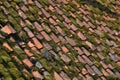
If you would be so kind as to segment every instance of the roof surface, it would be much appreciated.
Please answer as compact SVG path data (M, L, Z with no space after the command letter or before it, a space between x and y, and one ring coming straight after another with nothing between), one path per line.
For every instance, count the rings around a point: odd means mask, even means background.
M120 0L0 0L0 79L9 80L120 80L120 7Z

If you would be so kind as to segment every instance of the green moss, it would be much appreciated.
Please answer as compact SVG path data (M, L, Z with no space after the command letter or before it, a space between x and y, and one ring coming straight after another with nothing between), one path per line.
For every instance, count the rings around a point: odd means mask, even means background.
M68 1L70 2L68 3L71 7L72 8L77 11L79 11L79 9L75 4L74 5L72 1Z
M68 55L71 59L72 60L74 61L75 59L78 55L77 51L73 50L72 46L68 45L65 46L69 49L67 50L70 50L70 54Z
M21 75L21 74L17 68L10 68L9 70L13 77L15 78L19 78Z
M9 77L5 77L5 80L13 80L11 76L7 76Z
M27 16L30 21L33 22L37 20L35 18L32 14Z
M70 18L72 23L76 26L78 27L79 26L74 18Z
M78 38L78 36L74 35L73 34L71 38L76 42L76 46L81 47L83 46L82 41L81 42Z
M9 1L4 1L3 4L6 8L9 8L10 6L11 5L7 2Z
M24 53L22 49L18 48L14 48L14 51L19 54Z
M106 64L111 64L112 62L112 61L109 56L106 56L104 60Z
M28 72L22 71L23 75L25 76L25 80L29 80L32 79L32 75Z
M8 34L0 30L0 34L5 37L9 36L8 35Z
M48 2L45 2L46 0L45 1L41 0L38 0L43 7L47 6L46 3Z
M26 80L22 77L18 78L15 80Z
M49 65L49 64L45 59L41 58L40 61L43 66L47 71L51 72L52 68L53 67Z
M120 68L119 65L117 65L113 60L111 63L114 68L115 66L115 69L119 72L120 72Z
M95 66L100 69L101 67L102 69L102 64L101 66L100 62L96 61L94 61Z
M85 65L85 64L80 62L76 62L78 63L75 63L75 66L81 71L83 67L84 69Z
M16 8L17 4L15 2L11 2L11 6L14 8Z
M77 18L81 21L83 20L82 16L78 14L75 14Z
M8 15L8 20L11 24L15 25L13 24L17 24L16 20L10 15Z
M4 65L0 64L0 72L2 76L3 74L4 79L7 80L13 80L7 69L7 67L6 69Z
M46 75L44 76L45 80L53 80L52 76L48 75Z
M26 32L23 31L19 33L19 35L20 39L26 42L28 38L28 36Z
M11 58L6 56L2 56L0 57L4 60L3 61L7 63L7 62L11 61Z
M16 68L15 64L13 62L9 62L8 64L10 68Z
M108 80L119 80L119 78L114 75L110 75L105 78Z
M98 79L100 77L96 74L92 76L94 80Z
M60 73L60 68L61 68L60 64L56 63L57 64L52 64L52 71L54 72L55 71L59 73ZM55 62L56 62L56 61L55 60Z
M71 6L69 5L63 5L63 7L66 11L70 11L71 10Z
M86 36L88 40L89 41L96 46L98 45L96 41L95 42L95 37L91 35L86 35Z
M6 21L6 18L2 11L0 11L0 24L5 25Z
M18 17L18 13L11 7L10 6L9 10L8 10L13 17Z
M3 60L3 61L7 63L7 62L11 61L11 59L7 52L4 50L0 50L0 54L1 52L0 56Z
M29 7L29 9L31 13L36 15L38 13L39 9L39 8L34 5L34 6Z
M73 76L72 79L75 75L76 76L79 74L74 67L75 66L70 66L68 67L70 71L72 76Z
M19 4L21 1L22 0L14 0L15 3Z

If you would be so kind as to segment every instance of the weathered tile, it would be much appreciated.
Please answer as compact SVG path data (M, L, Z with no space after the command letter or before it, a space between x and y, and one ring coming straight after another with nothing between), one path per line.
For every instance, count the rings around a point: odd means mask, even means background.
M48 41L52 40L51 39L47 33L43 31L41 33L44 38Z
M82 40L86 40L86 38L84 34L80 32L77 33L77 34L80 39Z

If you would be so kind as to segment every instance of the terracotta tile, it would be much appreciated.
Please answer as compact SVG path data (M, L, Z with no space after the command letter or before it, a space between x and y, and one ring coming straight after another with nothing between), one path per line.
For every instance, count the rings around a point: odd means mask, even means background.
M27 56L31 57L35 56L28 50L26 49L24 50L27 55Z
M38 31L42 31L43 29L40 24L39 26L39 23L35 22L34 22L34 25Z
M84 53L88 56L90 56L91 55L89 51L83 47L81 48L83 52Z
M28 11L28 9L24 4L21 8L21 10L25 11L23 12Z
M48 41L52 40L51 39L47 33L43 31L41 33L44 38Z
M61 58L64 62L69 63L71 61L70 58L63 54L62 54Z
M32 47L31 50L36 51L34 52L39 53L38 49L36 47Z
M53 7L50 5L49 7L49 11L50 9L53 13L55 11Z
M88 23L84 21L83 24L86 28L90 28L90 27Z
M82 40L86 40L86 38L83 33L79 32L77 34L80 39Z
M101 53L97 53L97 56L102 60L105 58Z
M84 68L82 68L82 74L85 75L87 74L87 70Z
M55 7L57 13L61 15L64 13L57 7Z
M90 20L85 16L83 16L83 19L87 22Z
M106 77L102 76L101 77L102 80L106 80Z
M65 80L71 80L68 76L67 74L62 71L60 74L61 77Z
M49 3L54 7L56 5L52 0L48 0Z
M119 65L120 67L120 61L116 63L118 64L116 65Z
M114 36L110 34L108 34L108 35L111 39L116 40L115 36Z
M58 26L56 26L56 28L61 35L64 36L66 35L62 29Z
M74 31L76 31L78 28L74 25L72 25L74 24L70 25L70 28Z
M46 11L45 9L41 8L41 10L46 17L49 18L50 16L51 15L47 12Z
M33 4L33 1L32 0L28 0L28 4Z
M61 47L64 52L67 53L70 51L64 46L63 46Z
M36 37L40 40L44 39L43 38L43 36L39 33L35 35L37 36Z
M30 60L26 59L25 60L24 58L23 63L29 67L29 68L33 66L33 65Z
M106 70L109 74L114 75L114 74L110 69L106 69Z
M83 63L85 64L87 62L82 58L84 57L78 56L78 60Z
M75 18L76 18L75 14L71 12L70 15L71 16Z
M74 47L74 49L80 54L78 55L82 55L83 54L82 50L78 47Z
M64 15L61 16L65 19L66 24L67 23L70 23L71 22L69 18Z
M78 19L76 19L76 22L82 27L84 24Z
M3 46L7 48L8 50L13 51L13 50L7 42L5 42L4 41Z
M52 18L57 21L56 19L58 18L54 15L53 14Z
M32 75L36 78L40 79L41 80L43 79L43 76L37 71L32 71Z
M63 22L63 23L67 29L70 29L69 24L68 26L67 22Z
M91 61L87 56L83 55L82 56L85 61L86 63L87 61L87 64L91 66L92 64L93 66L93 62L91 62Z
M72 46L75 46L76 44L74 40L70 38L69 39L66 35L65 37L66 41Z
M38 8L42 8L42 6L38 1L34 1Z
M59 38L61 42L63 42L67 43L65 39L63 38L65 37L59 36L57 37Z
M20 10L18 12L21 18L22 17L24 19L26 19L27 18L25 14Z
M15 30L9 25L5 25L1 30L6 33L8 34L15 33Z
M79 8L80 6L77 2L73 0L72 2Z
M58 37L53 33L50 34L52 35L50 35L54 42L57 43L60 41Z
M88 22L88 24L91 28L95 29L93 28L97 28L90 22Z
M86 75L85 75L87 79L88 80L95 80L88 74Z
M54 26L58 24L53 20L55 19L49 18L49 20Z
M33 37L35 38L32 38L33 41L35 45L38 49L41 49L43 47L41 43L36 39L38 38Z
M53 48L49 45L51 44L45 43L43 43L44 47L48 50L51 50Z
M103 75L96 66L92 66L92 68L95 72L95 73L99 75L97 76L102 76Z
M25 27L25 23L21 20L20 23L21 27Z
M35 45L30 41L27 43L30 48L34 47Z
M27 33L30 38L34 37L34 35L29 28L25 27L24 29Z
M43 29L48 32L51 32L52 31L50 27L44 24L42 24ZM53 27L53 26L52 25L52 27Z
M107 69L109 67L105 64L106 63L102 61L100 62L104 69Z
M87 41L85 42L87 46L88 45L92 50L95 50L95 46L91 43Z
M109 76L109 74L106 70L102 68L101 71L103 74L103 75L108 76Z

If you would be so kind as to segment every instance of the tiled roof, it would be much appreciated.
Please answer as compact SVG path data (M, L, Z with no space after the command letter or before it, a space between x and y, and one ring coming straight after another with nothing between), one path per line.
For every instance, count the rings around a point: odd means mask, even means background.
M0 79L9 80L120 80L120 7L120 0L0 0Z

